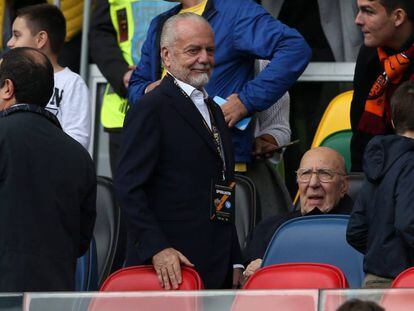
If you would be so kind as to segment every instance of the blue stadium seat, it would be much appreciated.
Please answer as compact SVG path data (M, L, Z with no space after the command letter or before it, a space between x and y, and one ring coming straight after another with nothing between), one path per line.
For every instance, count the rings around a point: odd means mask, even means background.
M83 256L78 258L77 261L75 276L75 290L78 291L84 291L88 290L88 282L90 273L91 261L92 254L91 253L91 247Z
M344 273L351 288L360 288L364 278L363 265L363 255L351 247L346 240L346 229L349 218L349 215L317 215L297 218L286 222L276 231L267 249L264 257L262 267L276 264L294 262L310 262L331 264L341 269Z

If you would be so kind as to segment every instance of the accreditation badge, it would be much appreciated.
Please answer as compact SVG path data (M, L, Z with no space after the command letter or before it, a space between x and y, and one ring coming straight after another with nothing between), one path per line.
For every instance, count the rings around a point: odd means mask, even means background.
M118 28L119 34L119 42L121 43L127 41L128 41L128 27L127 12L126 8L123 8L116 11L117 17Z
M220 222L225 223L234 223L235 219L235 187L236 183L232 180L230 183L224 182L212 182L211 196L210 219L212 221Z

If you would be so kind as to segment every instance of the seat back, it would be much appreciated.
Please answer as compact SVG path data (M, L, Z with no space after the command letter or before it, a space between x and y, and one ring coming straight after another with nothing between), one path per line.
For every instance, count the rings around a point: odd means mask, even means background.
M118 295L107 297L103 296L99 296L93 299L89 306L88 311L109 311L118 310L129 311L142 310L161 311L168 310L197 311L202 309L199 299L193 295L161 295L154 293L145 294L141 291L159 291L164 289L159 284L157 276L153 266L135 266L122 269L110 275L104 282L100 290L104 292L137 292L136 295L132 294ZM201 279L198 274L194 269L187 267L182 267L182 283L178 290L200 290L204 288Z
M363 255L351 247L346 240L346 229L349 218L349 215L316 215L296 218L285 222L275 233L267 249L263 259L263 267L275 264L294 262L303 262L324 263L334 265L343 271L351 288L357 288L361 286L364 277L363 266Z
M99 291L140 291L163 290L159 283L158 278L153 266L134 266L121 269L110 275L104 282ZM203 289L203 286L201 278L195 270L191 268L183 266L181 267L182 275L182 283L179 288L181 290L199 290Z
M285 264L277 264L264 267L255 272L249 279L244 286L243 289L302 289L323 288L328 289L347 288L347 282L344 274L340 269L332 265L316 263L289 263Z
M414 287L414 266L403 271L396 277L392 283L391 287L394 288Z
M242 175L236 174L235 177L236 184L235 195L235 202L237 209L235 219L235 223L237 231L238 239L240 245L243 249L247 236L254 226L255 226L257 209L256 204L257 197L256 196L256 190L254 185L252 181L247 177Z
M355 203L355 201L362 187L363 183L365 179L365 174L361 172L362 173L357 172L353 172L348 175L349 187L347 193Z
M386 291L381 298L380 304L385 310L398 311L409 311L413 310L414 302L414 296L411 290L391 290Z
M404 291L392 290L387 292L383 295L381 300L381 304L386 310L401 311L408 311L413 309L414 303L414 296L411 290L409 291ZM396 277L392 283L391 288L403 288L414 287L414 267L412 267L407 269L402 272Z
M332 133L325 138L323 140L320 144L320 146L324 146L335 150L341 154L344 158L347 171L350 171L351 165L350 147L350 143L352 136L352 129L347 129Z
M98 288L107 277L110 274L117 246L120 222L120 209L115 200L114 188L112 180L106 177L98 176L97 181L97 215L94 230L94 238L96 246L96 262L93 263L96 267L98 283Z
M115 202L114 190L112 180L98 175L97 181L96 220L92 239L89 250L82 257L78 258L76 270L75 283L75 289L78 291L97 290L102 282L106 279L110 272L115 254L119 232L120 212L119 206Z
M267 291L266 293L254 291L241 291L236 294L230 311L250 311L254 310L267 311L281 310L292 311L318 311L318 290L312 290L308 289L306 290L291 290ZM225 310L224 308L217 310Z
M75 273L75 290L78 291L84 291L88 290L89 283L91 274L90 272L92 259L93 255L91 251L91 249L89 249L83 256L78 258L77 261Z
M333 99L331 101L325 111L320 121L311 146L313 148L321 145L322 141L327 137L333 133L344 130L351 129L350 116L350 108L353 95L353 91L348 91L338 95Z

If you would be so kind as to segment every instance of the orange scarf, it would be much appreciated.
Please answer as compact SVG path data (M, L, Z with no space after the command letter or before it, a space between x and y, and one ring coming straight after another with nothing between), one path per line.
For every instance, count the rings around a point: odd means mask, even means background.
M388 56L384 50L380 48L377 49L379 58L384 69L384 72L377 78L370 91L365 104L365 109L359 122L358 129L360 131L374 135L378 135L385 134L387 129L391 126L390 99L395 90L403 78L405 70L410 66L411 61L414 57L414 43L408 50L394 55Z

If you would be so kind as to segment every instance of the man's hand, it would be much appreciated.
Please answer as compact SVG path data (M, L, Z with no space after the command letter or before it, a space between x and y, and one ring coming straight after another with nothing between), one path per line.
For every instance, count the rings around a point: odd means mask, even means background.
M136 66L132 65L130 66L128 66L128 71L124 74L123 78L123 82L126 88L128 88L129 81L133 72L136 68Z
M151 91L155 88L161 83L161 79L158 80L149 84L146 88L144 92L145 94Z
M246 108L239 98L237 94L232 94L227 98L227 102L221 106L225 119L225 121L227 124L229 128L233 127L238 121L245 117L248 113L247 109Z
M233 271L233 278L232 289L237 289L241 287L243 275L243 268L234 268Z
M166 248L153 256L152 261L155 270L157 274L160 286L167 290L171 289L178 289L178 285L182 283L181 269L180 264L192 267L194 266L183 254L176 250L172 248Z
M258 258L258 259L253 260L247 267L244 272L243 275L242 285L246 284L245 283L251 275L253 275L260 267L262 263L262 259Z
M253 151L252 153L255 158L255 159L259 160L265 158L269 158L274 155L274 154L277 150L278 144L274 138L274 137L268 134L263 134L262 136L256 137L254 142Z

